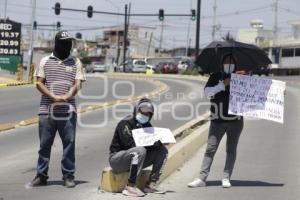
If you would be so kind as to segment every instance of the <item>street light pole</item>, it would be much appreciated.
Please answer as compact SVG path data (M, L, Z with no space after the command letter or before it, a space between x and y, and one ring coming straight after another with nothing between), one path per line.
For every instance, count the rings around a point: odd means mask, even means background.
M36 5L36 0L32 0L32 7L31 22L30 39L30 44L28 52L28 61L27 72L26 77L28 82L30 79L30 70L32 62L33 56L33 37L34 33L33 28L33 24L35 19Z
M278 33L278 1L280 0L275 0L274 7L274 29L273 27L274 38L277 39Z
M128 16L127 18L128 10L128 6L126 3L125 8L125 20L124 27L123 42L123 48L124 46L123 51L123 70L125 73L125 69L126 67L125 68L126 57L127 41L127 24Z
M186 47L186 57L188 57L189 46L190 38L190 33L191 19L189 19L188 22L187 38ZM190 0L190 7L192 10L192 0Z
M7 17L7 0L5 0L4 13L4 19L8 18Z
M217 24L216 19L217 5L217 0L214 0L213 13L214 13L213 16L213 25L212 29L213 27L212 34L212 40L214 41L215 40L216 28L217 27L216 22Z
M161 21L161 31L160 35L159 50L159 56L161 56L162 50L163 37L164 31L164 21L165 20Z
M196 38L195 53L195 57L197 57L199 53L199 49L200 35L200 20L201 12L200 14L201 10L201 0L197 0L197 15L196 30Z

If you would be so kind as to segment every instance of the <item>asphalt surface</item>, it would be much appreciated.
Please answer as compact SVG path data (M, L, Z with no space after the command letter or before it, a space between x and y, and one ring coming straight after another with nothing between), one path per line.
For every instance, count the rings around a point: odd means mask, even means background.
M144 199L161 199L180 200L185 199L189 200L198 199L279 199L299 199L300 178L299 135L300 107L300 94L299 77L284 78L279 79L288 80L288 85L285 100L285 120L284 125L264 120L245 121L245 126L239 142L237 161L232 179L233 188L224 189L220 186L225 159L225 139L224 137L215 158L208 181L208 187L191 189L186 187L187 183L191 181L198 175L205 147L200 149L193 158L160 185L169 191L166 195L148 195ZM68 199L129 199L119 194L99 193L97 189L100 179L101 170L108 165L108 147L115 127L118 120L113 114L123 116L131 111L116 111L116 108L108 108L84 114L78 119L84 123L78 126L76 150L77 158L77 168L76 179L78 185L72 189L67 189L62 186L60 167L61 152L61 142L57 136L52 152L50 171L50 186L26 189L26 184L34 177L38 146L37 125L4 132L0 134L0 199ZM199 113L206 112L207 106L198 103L207 101L202 96L202 82L196 81L160 78L160 80L169 85L170 90L159 98L153 99L159 114L155 117L153 122L154 126L168 127L174 129L190 120L188 116L196 117L195 112L190 110L186 102L190 103L194 109L199 105ZM101 123L107 119L103 127L92 127ZM144 89L146 83L141 83L136 86ZM177 98L177 94L183 94L184 98ZM185 121L179 117L186 117ZM177 105L181 102L185 104Z
M288 84L285 100L285 123L281 124L264 120L257 120L253 121L246 120L244 129L240 139L238 150L238 155L232 179L232 183L233 187L229 189L222 189L221 184L222 172L225 162L225 143L226 137L224 137L215 158L207 184L209 185L204 188L187 188L187 184L195 178L199 176L199 172L205 148L201 148L193 158L167 180L161 186L173 192L169 193L162 198L165 199L204 199L214 200L215 199L230 200L234 199L249 200L257 199L262 200L266 199L279 200L292 200L299 199L300 193L300 159L299 154L300 148L299 144L300 138L299 132L300 110L300 87L297 85ZM293 77L293 81L300 77ZM157 199L153 195L151 199Z
M103 76L95 78L93 77L89 78L87 82L83 83L83 87L80 93L77 97L77 103L97 103L109 101L118 99L118 97L127 96L132 96L141 95L144 93L153 91L157 87L153 84L139 80L130 81L123 79L119 79L121 80L107 78L107 76ZM0 88L0 124L7 123L15 123L19 122L24 119L36 116L38 112L40 99L40 94L38 90L32 85L28 86L24 86L12 87ZM144 87L139 87L140 84Z
M72 189L67 189L62 186L60 164L62 152L61 141L57 135L52 151L49 175L50 175L49 186L37 188L27 188L26 185L35 175L35 170L39 143L38 138L37 125L7 131L0 134L0 198L7 199L66 199L90 199L101 198L101 194L98 194L97 188L99 184L101 170L108 165L108 148L116 125L119 119L132 112L132 104L120 105L83 114L78 117L78 122L76 148L76 164L77 168L76 179L78 185ZM202 94L203 88L203 83L199 81L177 79L159 78L159 80L167 84L171 89L153 100L156 108L157 115L154 116L153 122L154 126L165 127L169 128L173 130L205 112L208 107L206 101ZM135 84L135 94L139 95L146 90L152 90L155 86L146 81L142 81ZM92 84L90 89L83 89L83 93L92 95L93 91L97 91L101 90L101 84ZM90 99L86 99L86 102L94 102Z
M299 143L300 139L299 131L300 111L300 86L294 82L298 82L300 77L276 77L279 79L292 82L287 82L287 87L285 99L285 116L284 124L277 123L264 120L245 120L245 126L239 142L237 159L231 183L233 187L225 189L221 187L222 172L225 164L226 140L225 136L220 145L212 166L210 175L207 182L207 187L199 188L188 188L186 185L199 175L200 168L205 150L205 146L200 149L191 160L186 163L161 184L160 186L168 191L168 193L160 196L154 195L148 195L143 199L190 200L196 200L200 199L205 200L270 200L294 200L299 199L300 193L300 156L299 158L300 147ZM112 195L105 192L103 199L125 199L121 194L117 195Z

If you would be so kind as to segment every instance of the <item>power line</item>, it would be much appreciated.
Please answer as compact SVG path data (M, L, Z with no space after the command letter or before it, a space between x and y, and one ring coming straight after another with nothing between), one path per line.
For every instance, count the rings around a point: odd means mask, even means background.
M300 14L300 12L289 8L279 7L278 7L281 11L285 11L292 14L297 15L299 16Z
M99 23L99 21L100 20L92 20L80 18L68 17L59 17L58 19L66 20L67 22L67 20L76 21L81 20L79 21L91 22L95 22ZM27 15L31 14L29 12L19 11L7 10L11 13L13 13ZM37 17L54 18L53 17L52 15L36 14ZM100 22L103 23L109 23L111 24L116 22L111 21L107 21L101 20Z

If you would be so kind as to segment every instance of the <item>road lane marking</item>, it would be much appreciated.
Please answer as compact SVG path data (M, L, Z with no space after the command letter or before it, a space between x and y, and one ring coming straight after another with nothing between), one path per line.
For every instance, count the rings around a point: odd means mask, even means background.
M102 102L97 105L91 106L78 110L78 113L83 113L95 111L95 110L100 109L107 108L121 103L132 102L132 103L138 101L138 100L146 95L149 97L147 98L155 97L156 95L149 95L150 92L144 95L136 96L131 98L130 97L131 101L126 99L115 100L107 102ZM21 127L32 125L38 123L38 117L30 117L32 118L25 119L14 125L13 123L1 124L0 125L0 132L16 128ZM156 81L153 81L156 86L157 86L153 92L152 90L152 93L156 91L158 95L163 93L169 89L169 87L163 83L159 81L155 82ZM131 80L136 80L136 78L134 77L126 77L126 79ZM146 81L152 81L149 79L144 79L140 79ZM125 78L123 77L118 77L123 79Z

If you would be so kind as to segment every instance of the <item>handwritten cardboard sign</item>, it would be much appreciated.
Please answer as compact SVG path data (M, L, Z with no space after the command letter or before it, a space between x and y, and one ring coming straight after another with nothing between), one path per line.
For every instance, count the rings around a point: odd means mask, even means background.
M269 120L281 123L285 122L284 121L284 92L286 87L286 83L281 81L258 77L243 75L236 74L232 74L231 78L230 89L230 94L229 109L228 113L238 115L249 117Z
M176 143L176 141L173 134L170 129L164 128L150 127L148 128L144 128L136 129L132 130L132 133L136 146L152 146L156 141L160 140L163 144Z

